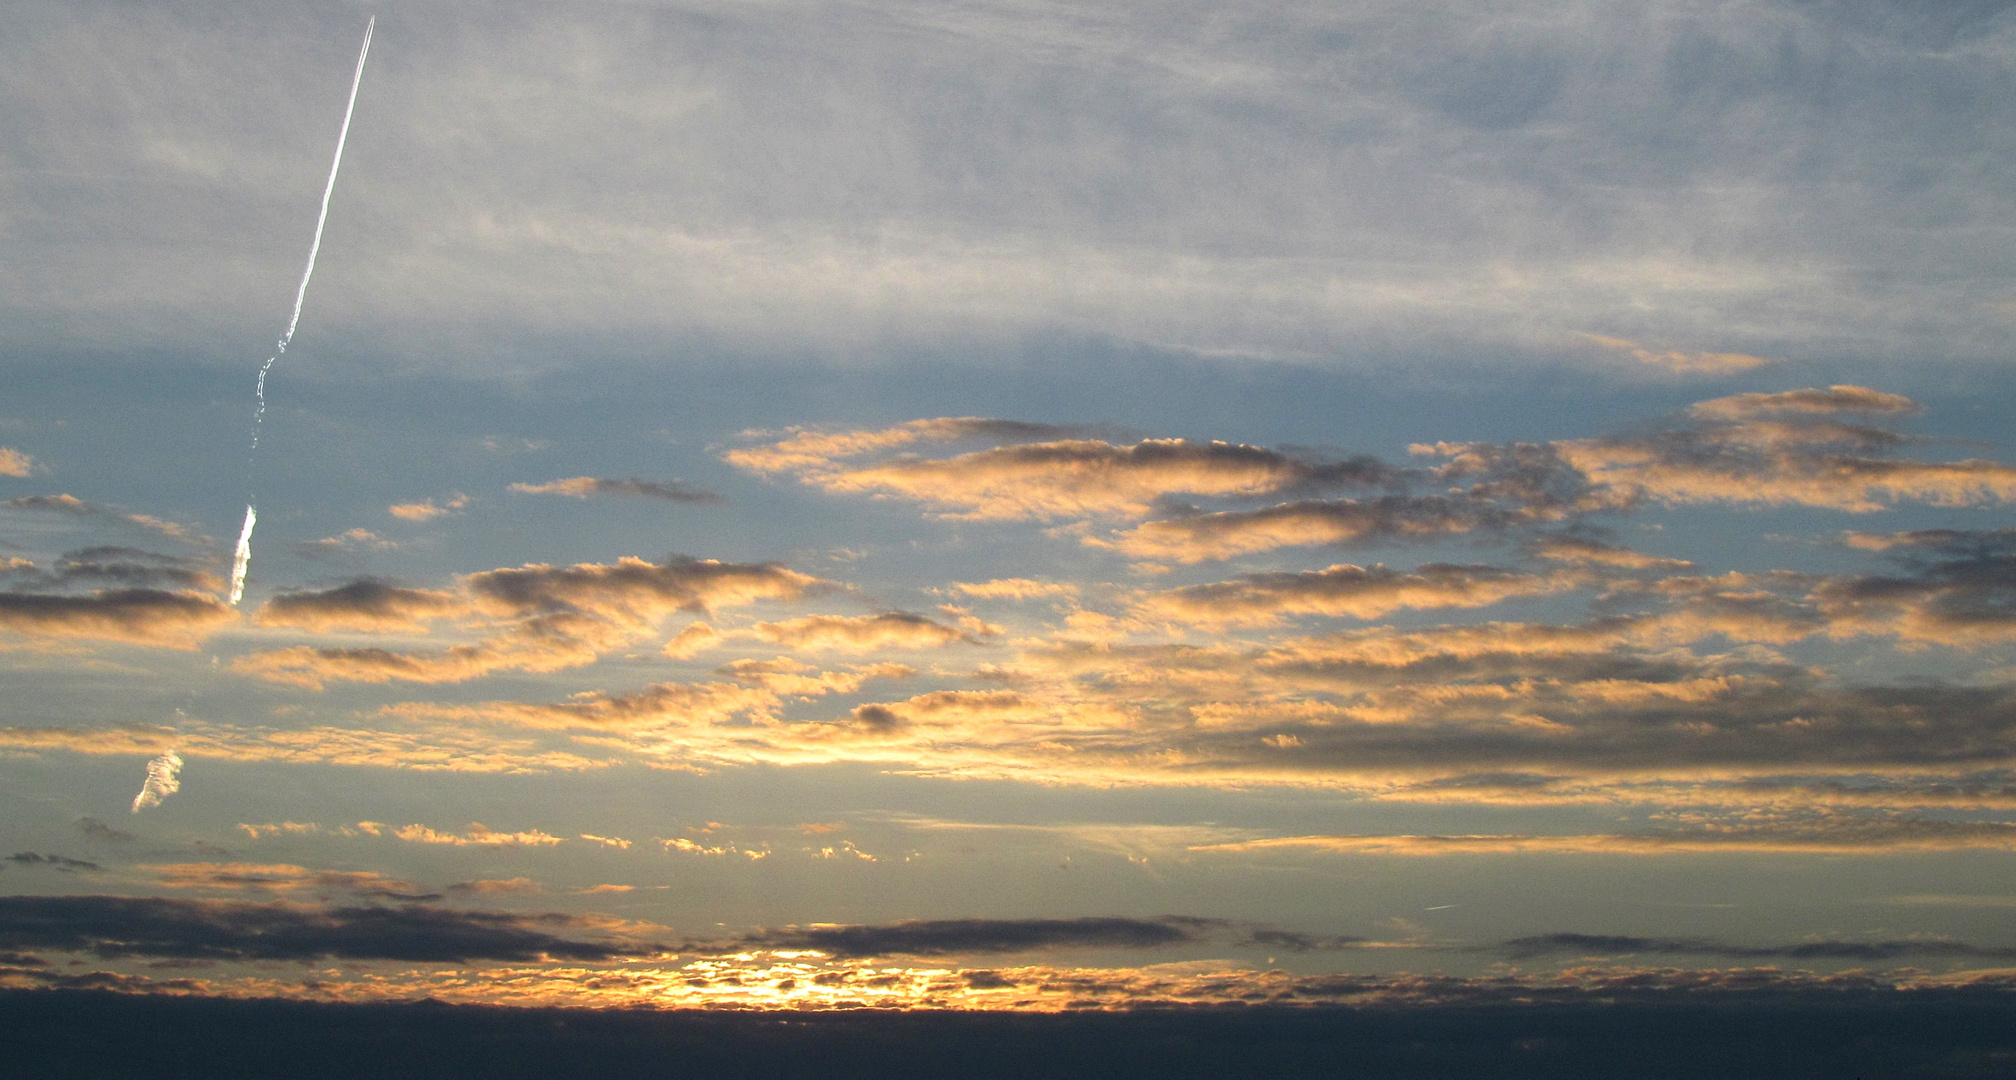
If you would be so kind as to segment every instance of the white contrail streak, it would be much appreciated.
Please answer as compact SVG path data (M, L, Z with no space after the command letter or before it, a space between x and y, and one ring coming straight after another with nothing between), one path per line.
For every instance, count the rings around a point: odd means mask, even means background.
M264 388L267 376L277 359L284 354L294 335L302 313L306 293L316 262L367 58L375 22L375 14L368 21L329 174L326 182L311 246L286 330L277 342L276 351L260 368L255 389L256 405L251 442L251 454L255 459L265 408ZM230 604L235 605L240 601L251 554L250 541L256 520L255 499L248 499L247 514L235 553L231 581Z
M256 508L248 504L246 514L236 546L232 573L230 581L229 603L234 606L242 599L246 573L251 555L250 544L252 533L256 523Z
M179 773L184 761L171 749L149 761L146 768L147 774L141 790L133 800L131 813L138 814L142 809L160 805L165 798L179 791Z

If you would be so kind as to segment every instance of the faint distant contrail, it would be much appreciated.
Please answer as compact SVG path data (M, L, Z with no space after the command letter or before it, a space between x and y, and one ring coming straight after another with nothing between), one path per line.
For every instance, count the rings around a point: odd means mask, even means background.
M171 749L149 761L146 771L147 775L142 788L133 801L132 812L136 814L146 808L160 805L164 798L179 791L179 771L183 765L183 760Z
M307 288L314 269L367 57L375 22L375 14L368 21L332 163L321 202L314 236L286 330L278 340L275 353L259 369L255 391L257 401L248 460L248 489L251 485L251 473L257 450L265 406L264 389L266 378L275 362L290 344L301 316ZM256 496L248 491L248 508L234 555L229 602L235 606L242 598L251 552L250 541L256 522Z

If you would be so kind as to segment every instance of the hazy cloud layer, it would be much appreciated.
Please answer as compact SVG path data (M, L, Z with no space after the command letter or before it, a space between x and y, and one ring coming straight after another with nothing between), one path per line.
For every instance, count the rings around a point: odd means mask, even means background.
M1601 369L1664 377L1729 371L1750 354L1909 356L1925 350L1991 360L2008 328L1998 224L2009 219L2006 21L1996 6L1884 7L1774 2L1715 7L1662 2L1224 8L885 2L806 17L799 8L404 8L379 26L401 53L363 86L332 250L316 281L325 333L420 327L419 355L440 354L463 326L492 325L540 365L557 337L691 335L750 353L877 355L955 341L990 344L1073 335L1205 355L1311 358L1523 354L1575 344ZM122 21L96 9L30 3L10 19L5 140L29 163L13 194L23 221L68 223L9 234L6 264L27 268L7 307L17 347L69 339L88 349L157 342L164 325L212 339L267 331L254 297L291 278L298 251L270 239L302 226L359 20L354 13L276 2L226 30L183 12ZM540 110L487 107L517 98L550 103Z

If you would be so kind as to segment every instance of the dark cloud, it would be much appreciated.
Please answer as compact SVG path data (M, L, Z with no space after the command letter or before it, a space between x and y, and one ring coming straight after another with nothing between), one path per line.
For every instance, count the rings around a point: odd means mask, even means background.
M1115 917L1089 917L1062 919L972 919L911 921L876 925L818 926L767 931L739 938L734 947L815 949L836 957L927 956L1026 952L1064 948L1154 948L1198 942L1197 930L1210 921L1175 917L1152 920Z
M1363 948L1371 944L1370 939L1349 935L1315 935L1269 928L1260 928L1251 931L1240 944L1244 946L1299 953L1315 951L1328 951Z
M85 596L0 591L0 630L28 636L100 639L163 647L193 649L204 636L237 619L237 613L214 596L196 592L170 592L154 589L135 588L99 591Z
M375 632L424 631L427 620L451 615L467 606L463 601L446 592L403 588L375 578L363 578L326 590L282 593L265 602L254 617L263 625L286 626L313 631L344 630Z
M715 606L741 604L757 599L791 599L821 582L773 563L745 564L706 560L674 554L658 565L638 558L624 558L613 564L580 564L569 567L534 565L472 574L464 582L475 598L509 616L573 613L625 620L654 619L675 610L703 612Z
M1878 962L1916 958L2008 960L2016 957L2016 947L1975 945L1939 939L1916 939L1865 941L1823 940L1776 945L1748 946L1704 938L1648 937L1570 933L1556 933L1508 940L1495 948L1518 960L1565 954L1614 956L1633 955L1697 956L1741 960L1781 960Z
M138 839L135 835L113 827L93 817L86 816L77 820L76 826L86 837L98 841L112 843L129 843Z
M69 872L82 870L95 871L103 869L99 864L56 855L21 852L7 857L7 861L21 866L46 868Z
M561 915L523 915L417 907L334 907L87 895L0 897L0 948L88 952L104 957L148 957L234 960L379 959L442 963L487 960L523 962L545 959L608 960L657 952L658 946L621 937L582 941L555 933L592 929L587 920Z
M1851 545L1880 550L1911 571L1903 575L1841 575L1826 579L1814 589L1811 599L1840 632L1894 633L1903 638L1966 647L2016 640L2016 529L1986 531L1930 530L1879 537L1851 536Z
M148 588L165 587L180 590L215 590L220 587L219 581L195 560L159 554L129 547L101 546L68 552L57 559L48 570L21 565L0 572L4 576L26 588L38 590L59 590L73 588Z

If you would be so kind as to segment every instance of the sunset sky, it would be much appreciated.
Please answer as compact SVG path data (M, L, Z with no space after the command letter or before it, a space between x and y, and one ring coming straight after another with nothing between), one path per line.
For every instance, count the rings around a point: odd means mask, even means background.
M0 11L0 987L83 986L235 996L524 1004L932 1004L995 1009L1279 999L1319 1002L1627 985L1980 985L2016 979L2016 125L2016 12L1995 2L1044 3L1037 0L244 3L23 0ZM272 369L253 457L254 380L289 318L368 17L377 23L299 332ZM232 545L249 499L260 511L244 600L227 602Z

